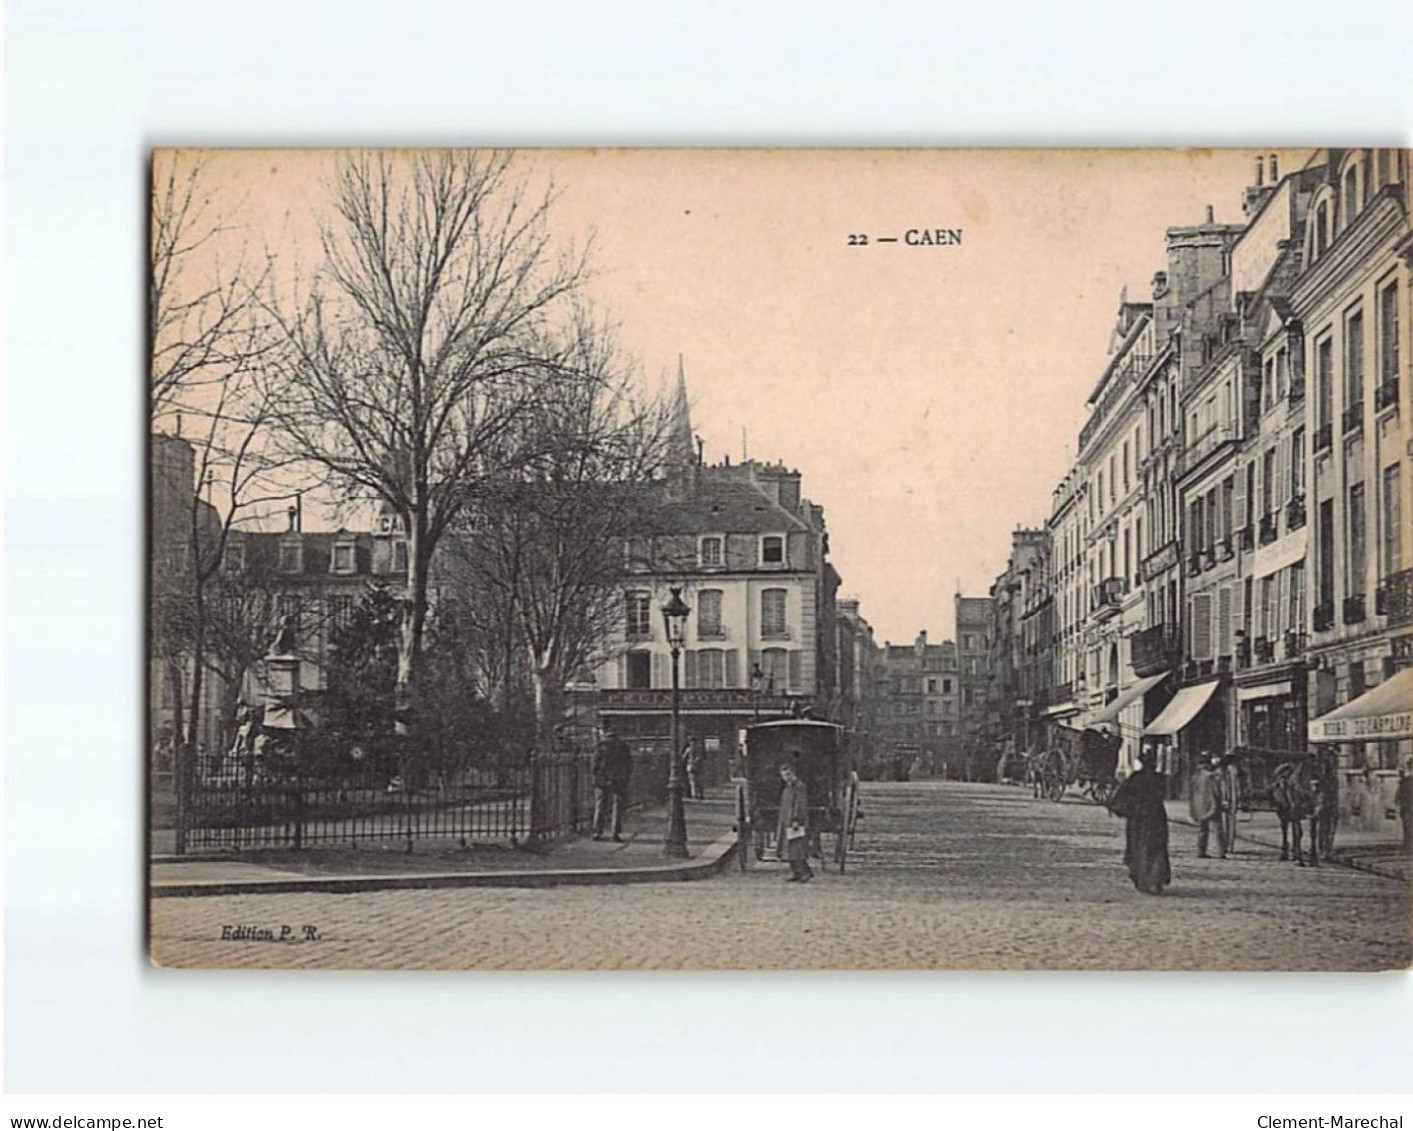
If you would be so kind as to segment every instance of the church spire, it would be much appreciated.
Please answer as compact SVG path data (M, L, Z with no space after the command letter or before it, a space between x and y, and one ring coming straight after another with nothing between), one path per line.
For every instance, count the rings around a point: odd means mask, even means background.
M679 353L677 380L672 402L669 442L666 461L667 475L681 488L689 490L695 485L697 456L691 421L683 358Z

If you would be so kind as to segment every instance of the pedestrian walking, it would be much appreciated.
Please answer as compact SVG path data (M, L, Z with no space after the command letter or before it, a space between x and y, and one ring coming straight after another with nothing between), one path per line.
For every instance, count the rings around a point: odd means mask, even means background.
M1165 776L1154 770L1155 754L1151 747L1144 747L1139 754L1140 768L1123 781L1108 807L1114 814L1126 820L1126 844L1124 860L1135 888L1147 894L1158 895L1171 881L1168 847L1168 825L1164 800L1166 789Z
M632 771L632 758L627 746L607 722L600 726L600 736L592 763L592 772L595 790L594 840L603 840L611 816L613 841L622 842L622 823Z
M705 768L703 753L698 743L694 740L689 739L683 750L683 761L685 765L690 797L696 800L701 800L705 798L703 782Z
M1207 858L1210 835L1215 830L1217 857L1224 859L1227 852L1223 820L1228 805L1220 757L1204 750L1192 778L1190 800L1190 816L1198 826L1197 853L1200 858Z
M1405 762L1401 768L1395 795L1395 805L1401 822L1402 832L1402 847L1405 853L1413 853L1413 763Z
M809 882L814 874L807 861L808 843L808 798L806 785L799 776L793 762L788 760L780 765L780 774L784 784L781 795L777 831L777 840L782 858L788 861L791 870L786 882Z

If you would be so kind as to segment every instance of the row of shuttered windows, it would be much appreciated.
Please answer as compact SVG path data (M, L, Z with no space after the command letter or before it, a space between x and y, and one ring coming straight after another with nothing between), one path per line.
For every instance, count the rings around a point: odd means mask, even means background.
M1304 565L1302 561L1258 579L1248 579L1191 596L1189 604L1189 615L1186 626L1187 654L1194 660L1202 661L1233 656L1239 632L1244 632L1248 640L1278 640L1286 631L1305 632L1305 598Z
M751 689L750 673L758 668L763 675L757 690L764 693L804 692L803 663L804 653L799 649L770 648L749 651L748 661L743 667L741 651L736 649L701 648L684 650L681 654L681 686L688 689ZM660 690L671 686L670 657L664 652L631 651L619 659L619 687Z

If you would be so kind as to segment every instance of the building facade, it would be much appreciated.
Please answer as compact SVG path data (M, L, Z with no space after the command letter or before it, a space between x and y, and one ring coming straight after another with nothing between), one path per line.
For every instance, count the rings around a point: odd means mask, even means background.
M1309 623L1307 650L1310 666L1308 693L1312 718L1349 703L1408 664L1413 651L1407 547L1410 506L1409 442L1410 202L1407 150L1325 150L1311 163L1323 167L1324 178L1312 197L1302 235L1303 269L1290 297L1291 316L1301 327L1304 346L1306 451L1302 484L1307 511L1309 551L1304 575ZM1411 753L1408 739L1341 744L1341 758L1347 776L1369 773L1389 795L1397 763ZM1387 821L1387 804L1374 816Z
M808 707L821 717L839 714L835 601L840 578L829 562L823 510L801 494L801 474L782 465L759 462L704 464L693 449L684 382L678 382L677 451L666 479L645 485L651 527L626 545L623 616L595 673L598 713L631 743L643 748L662 747L670 735L671 653L660 609L676 586L692 609L679 662L681 717L686 736L702 744L707 755L730 758L737 749L740 728L756 718L781 716Z
M991 695L991 638L994 627L994 614L991 597L965 596L959 593L954 596L954 616L960 692L959 713L959 734L964 776L969 780L990 780L994 778L995 764L999 755L997 743L999 720L995 718Z

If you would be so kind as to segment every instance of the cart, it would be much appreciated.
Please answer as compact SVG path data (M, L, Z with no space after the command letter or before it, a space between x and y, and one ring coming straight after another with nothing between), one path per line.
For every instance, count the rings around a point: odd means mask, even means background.
M859 816L858 775L848 763L846 734L840 725L816 720L792 719L758 723L745 729L744 776L738 780L736 799L739 866L744 870L752 856L759 862L781 847L775 843L783 782L778 771L783 761L793 763L806 788L809 805L809 819L806 831L810 854L824 860L823 839L826 834L832 839L830 858L841 874L845 871Z
M1248 818L1257 811L1275 811L1273 792L1277 769L1286 764L1307 765L1330 784L1326 791L1327 805L1337 805L1338 788L1334 781L1337 774L1337 758L1326 750L1287 750L1237 745L1222 760L1222 771L1226 779L1226 795L1230 799L1222 814L1223 833L1229 849L1234 843L1241 813ZM1320 813L1318 853L1326 857L1333 847L1336 816L1334 812Z
M1120 739L1094 729L1079 730L1057 724L1052 729L1050 747L1041 754L1035 771L1041 795L1052 801L1059 801L1070 786L1079 786L1088 798L1098 804L1107 805L1118 788L1117 769Z

